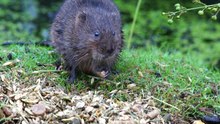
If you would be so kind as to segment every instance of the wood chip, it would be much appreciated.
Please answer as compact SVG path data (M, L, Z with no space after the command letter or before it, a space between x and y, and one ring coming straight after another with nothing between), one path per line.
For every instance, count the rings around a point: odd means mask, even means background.
M98 120L99 124L106 124L106 120L103 118L99 118Z
M39 99L21 99L22 102L30 104L35 104L39 102Z
M85 109L86 112L89 113L93 111L94 109L94 107L87 106Z
M81 109L84 108L85 104L85 102L81 101L77 103L76 106L77 109Z
M6 79L5 75L0 75L1 79L4 83L9 83L9 81L10 80Z

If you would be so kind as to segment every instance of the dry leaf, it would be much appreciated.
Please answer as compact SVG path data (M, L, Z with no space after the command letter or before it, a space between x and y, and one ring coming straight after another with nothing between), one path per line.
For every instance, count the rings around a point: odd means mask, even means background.
M2 65L3 66L13 66L17 63L21 61L19 59L15 59L17 60L9 61L7 62Z
M9 81L10 80L6 79L5 75L0 75L1 79L4 83L9 83Z
M133 90L137 88L136 84L131 84L127 85L127 88Z
M143 78L144 76L142 72L140 71L138 71L139 76Z

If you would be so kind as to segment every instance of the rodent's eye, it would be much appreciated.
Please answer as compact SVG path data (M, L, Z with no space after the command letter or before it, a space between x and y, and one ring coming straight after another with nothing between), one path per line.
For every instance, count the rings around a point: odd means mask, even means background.
M100 36L100 33L99 32L95 32L94 36L96 37Z
M115 36L115 32L113 30L112 35Z

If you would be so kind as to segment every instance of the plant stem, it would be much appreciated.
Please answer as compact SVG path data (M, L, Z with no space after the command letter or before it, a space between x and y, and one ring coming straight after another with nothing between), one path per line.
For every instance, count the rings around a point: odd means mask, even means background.
M195 10L202 9L205 7L210 7L219 6L217 5L220 4L220 3L217 3L217 4L207 5L193 8L186 9L183 11L191 11ZM182 10L178 10L180 11L171 12L174 14L182 12Z
M134 17L131 28L129 36L127 48L130 49L133 35L134 31L134 29L136 22L139 11L141 4L142 0L138 0L138 3L136 8Z
M51 73L49 72L53 73L62 72L62 70L38 70L40 71L36 71L32 72L32 74L45 73Z
M179 111L180 111L180 109L170 104L158 99L159 98L156 98L152 96L151 97L151 98L158 101L162 103L175 109Z

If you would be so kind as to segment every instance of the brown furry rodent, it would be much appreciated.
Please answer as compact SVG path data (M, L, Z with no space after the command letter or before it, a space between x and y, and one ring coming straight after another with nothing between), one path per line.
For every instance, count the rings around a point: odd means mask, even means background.
M51 37L57 51L61 55L70 74L69 82L73 83L76 78L76 71L81 71L87 74L98 76L104 78L108 76L118 57L123 45L123 38L121 28L121 19L120 14L118 9L112 0L66 0L56 16L51 29Z

